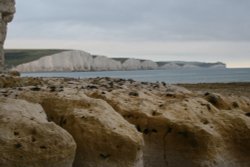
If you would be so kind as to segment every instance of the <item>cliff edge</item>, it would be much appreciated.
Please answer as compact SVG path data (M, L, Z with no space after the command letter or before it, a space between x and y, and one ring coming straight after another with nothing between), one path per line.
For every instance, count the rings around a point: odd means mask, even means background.
M17 65L14 69L21 72L39 72L62 71L107 71L130 70L155 70L159 69L163 70L168 69L176 69L197 68L226 68L226 64L219 62L215 63L193 62L180 62L176 61L168 62L156 62L149 60L143 60L132 58L111 58L104 56L91 55L91 54L83 51L73 50L64 51L54 54L41 57L39 59Z

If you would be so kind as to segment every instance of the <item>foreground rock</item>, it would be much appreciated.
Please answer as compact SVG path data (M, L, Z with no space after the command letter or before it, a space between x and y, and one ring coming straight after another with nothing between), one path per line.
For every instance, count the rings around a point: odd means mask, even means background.
M71 135L61 128L54 123L47 121L47 117L41 106L38 104L33 104L22 100L18 100L5 98L0 98L0 166L9 167L19 166L34 167L39 167L43 166L50 167L70 167L72 166L75 154L76 145Z
M122 118L118 113L113 110L113 108L104 101L99 99L92 99L74 89L67 89L67 93L63 92L56 95L49 93L36 93L32 92L29 94L26 93L21 96L27 100L37 100L43 107L51 121L53 121L68 131L74 138L77 144L77 151L74 166L78 167L82 166L87 167L91 167L95 166L102 167L143 167L142 149L143 143L142 135L137 131L135 127Z
M133 82L129 85L125 81L117 84L119 82L113 82L113 89L109 91L103 87L95 90L87 91L88 95L94 98L100 98L106 101L129 122L135 125L144 136L145 145L144 150L144 167L151 167L155 166L160 167L170 166L177 167L198 167L202 166L219 167L245 167L250 165L249 152L250 154L250 120L249 116L250 106L250 102L248 98L244 97L224 97L220 95L212 93L206 93L201 95L192 93L182 88L163 84L149 84L145 86L137 82ZM94 83L104 84L106 80L98 79L94 79Z
M4 67L4 54L3 47L7 32L7 24L12 21L15 11L15 0L1 0L0 3L0 72L2 72Z
M48 79L20 78L15 77L14 84L8 77L3 80L5 86L1 89L2 95L8 98L17 98L32 102L41 104L48 116L49 120L54 122L69 132L74 138L77 144L77 152L74 166L95 166L106 167L110 166L135 167L184 167L250 167L250 101L248 97L234 95L226 96L217 93L209 92L200 92L194 93L184 88L163 83L155 83L139 82L131 80L104 78L98 78L82 80L66 78L59 79L53 78ZM6 86L6 80L11 87Z

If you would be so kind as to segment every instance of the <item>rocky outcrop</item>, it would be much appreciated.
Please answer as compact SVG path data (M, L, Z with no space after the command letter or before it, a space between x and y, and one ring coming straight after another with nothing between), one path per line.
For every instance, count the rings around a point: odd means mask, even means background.
M21 72L34 72L65 71L106 71L129 70L145 70L168 69L192 68L225 68L225 64L221 63L210 63L188 62L154 62L150 60L142 60L131 58L110 58L103 56L98 56L92 55L83 51L65 51L59 53L43 57L37 60L16 66L14 69Z
M250 119L248 115L250 108L250 100L244 97L224 97L218 94L208 93L197 95L179 87L175 87L162 84L150 84L142 85L136 81L131 84L127 84L126 81L120 81L118 85L114 85L111 92L105 92L105 88L101 90L92 91L88 91L89 96L103 99L107 102L128 121L136 126L139 132L143 133L144 137L145 145L143 153L144 155L144 167L150 167L157 166L162 167L169 166L180 167L184 166L191 167L209 166L210 167L222 167L249 166L249 160L248 156L250 147ZM102 85L103 80L93 81ZM123 85L123 89L118 88Z
M4 67L4 52L3 47L6 36L7 30L7 24L11 21L12 21L15 11L15 0L1 0L0 3L0 72L2 72Z
M164 83L148 83L122 79L98 78L81 80L75 79L58 79L54 78L46 79L23 78L10 85L14 88L3 87L0 96L7 98L15 98L24 100L41 105L48 117L49 121L54 122L70 133L77 143L77 148L74 166L102 166L106 167L110 166L135 167L164 167L169 166L180 167L184 166L191 167L246 167L250 166L250 101L248 97L230 95L226 96L217 93L207 92L200 92L194 93L184 88ZM37 86L33 86L35 82Z
M56 95L39 92L41 93L37 93L31 92L30 94L24 93L21 97L29 101L34 101L34 100L42 105L48 116L49 120L53 121L69 132L74 138L77 144L76 158L74 164L75 167L83 166L88 167L96 166L105 167L143 167L142 149L143 141L141 134L137 131L135 127L122 118L114 109L103 100L90 98L76 90L68 88L66 91L68 93L62 92Z
M36 167L46 166L49 167L70 167L72 166L75 154L76 145L71 135L67 132L52 122L48 122L47 117L41 106L38 104L34 104L21 100L5 98L0 97L0 162L0 166L9 167L17 166Z

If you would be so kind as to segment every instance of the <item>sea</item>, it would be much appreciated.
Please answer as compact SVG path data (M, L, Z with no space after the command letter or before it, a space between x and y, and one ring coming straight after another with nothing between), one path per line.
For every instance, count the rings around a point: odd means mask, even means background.
M137 81L154 82L164 82L173 84L180 83L220 83L243 82L250 82L250 68L234 68L218 69L201 68L197 69L178 69L156 70L147 70L125 71L109 71L87 72L45 72L25 73L21 73L21 77L57 77L80 78L87 78L106 77L117 78L132 79Z

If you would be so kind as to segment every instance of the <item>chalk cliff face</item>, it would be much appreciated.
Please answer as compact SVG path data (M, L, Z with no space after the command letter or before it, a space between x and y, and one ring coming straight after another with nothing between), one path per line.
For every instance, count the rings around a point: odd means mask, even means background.
M7 30L7 26L8 22L12 21L15 11L15 0L1 0L0 3L0 73L3 70L4 66L4 54L3 47L6 36Z
M149 70L158 69L158 67L157 63L154 62L150 60L141 60L141 67L142 69Z
M156 62L149 60L142 60L131 58L110 58L103 56L95 56L83 51L66 51L44 57L41 58L35 61L19 65L14 69L21 72L35 72L58 71L91 71L124 70L145 70L166 69L170 69L191 68L225 68L225 64L221 63L210 63L188 62Z
M122 68L122 64L119 62L112 59L110 59L104 56L97 56L93 57L93 63L91 67L91 70L96 71L114 70L121 70Z
M96 71L119 70L130 70L151 69L155 69L157 68L157 64L155 62L148 60L129 59L129 58L124 61L121 61L103 56L94 56L86 52L82 51L66 51L60 53L49 56L43 57L35 61L33 61L29 63L22 64L17 66L15 69L21 72L26 72L49 71Z
M17 66L16 70L23 71L31 72L40 71L79 71L77 70L85 71L89 71L91 68L92 63L93 65L93 57L89 54L85 52L81 51L68 51L48 56L41 58L35 61Z
M196 62L191 62L175 61L171 61L167 62L157 62L157 63L159 67L159 69L176 69L185 68L183 69L192 68L226 68L226 64L220 62L212 63Z
M126 60L122 63L123 70L142 70L157 69L157 67L158 67L156 63L150 60L140 60L131 58Z

